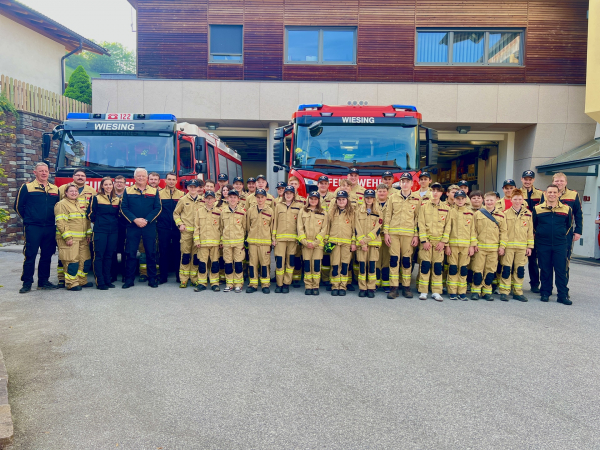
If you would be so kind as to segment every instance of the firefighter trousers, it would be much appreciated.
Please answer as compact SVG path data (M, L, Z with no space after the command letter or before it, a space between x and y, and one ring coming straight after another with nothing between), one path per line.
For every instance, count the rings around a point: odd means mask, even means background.
M293 273L295 266L295 256L297 245L297 241L277 241L275 248L276 274L276 278L277 286L290 285L293 278Z
M390 253L390 283L391 287L398 287L400 283L400 272L402 273L402 286L406 287L410 287L412 268L412 259L414 248L411 246L412 236L394 235L390 235L391 240ZM400 265L402 267L400 271Z
M442 294L443 288L442 280L444 256L444 250L438 251L434 248L438 245L439 241L430 241L431 247L428 251L423 248L423 244L420 245L419 253L419 257L421 261L420 266L420 274L417 280L417 284L419 293L428 293L430 283L431 287L432 293Z
M351 246L347 244L337 244L333 249L331 255L331 280L332 290L346 290L347 283L351 281L350 265L352 260Z
M302 246L302 255L304 263L303 264L305 289L318 289L319 287L321 276L321 263L323 256L323 247L317 246L312 249Z
M208 279L210 281L210 285L219 285L219 273L220 267L219 263L220 257L219 246L211 246L209 247L201 247L197 249L198 269L198 283L206 287ZM208 273L210 270L210 276Z
M261 287L270 287L270 272L271 250L271 245L263 245L249 244L248 252L249 256L248 274L249 280L249 286L258 287L259 279L260 278Z
M126 264L126 273L125 282L129 284L133 284L137 267L137 253L139 246L140 238L143 242L144 246L148 277L148 283L153 284L156 280L156 228L155 223L142 228L132 225L128 226L126 240L126 253L127 257Z
M190 280L193 284L197 284L198 280L198 260L193 241L193 231L183 231L180 235L180 249L181 255L179 273L181 284L186 283Z
M326 283L330 282L331 261L329 253L324 253L323 256L321 266L321 280Z
M499 287L499 292L502 294L509 294L512 286L513 294L518 295L523 295L523 281L525 273L525 265L527 260L525 247L521 249L507 248L502 258L502 264L501 279Z
M467 286L468 265L470 261L469 252L469 246L451 246L451 254L448 258L448 271L447 288L449 294L466 294Z
M92 264L91 256L87 239L82 239L74 242L71 246L67 246L64 241L60 243L59 250L59 258L62 262L65 270L65 284L67 288L78 286L84 286L87 282L87 274L91 268Z
M162 271L160 272L159 277L162 282L167 282L169 271L179 262L181 258L179 245L177 245L180 238L180 231L174 227L168 230L162 229L158 229L159 262L159 266L162 267Z
M367 251L363 251L362 248L358 248L355 253L359 268L358 282L360 290L375 290L377 286L377 277L376 266L379 259L379 247L375 246L367 246Z
M472 266L473 274L473 285L471 289L471 293L484 294L482 295L492 294L492 285L495 278L498 262L498 249L480 249L474 254Z
M553 288L553 276L556 278L557 296L559 300L563 300L567 299L569 290L568 287L568 258L567 247L564 245L537 245L538 254L538 258L540 265L540 290L541 296L551 296Z
M528 258L528 270L530 282L530 286L533 288L535 287L539 287L540 281L540 269L538 263L538 257L536 248L531 249L531 254Z
M93 267L95 279L97 286L107 285L111 284L111 269L113 254L116 250L118 234L114 233L100 233L94 232L92 236L93 248Z
M40 258L38 264L38 286L41 286L49 280L51 260L56 248L56 229L55 225L47 226L25 225L24 230L24 236L25 244L23 250L24 260L21 281L25 284L33 284L34 280L35 266L38 251L40 251Z
M147 261L146 254L142 240L139 245L138 250L140 254L139 263L139 272L140 276L148 276L147 267ZM160 259L158 248L159 248L158 243L158 239L155 243L155 248L157 251L155 258L156 266L156 277L158 278L160 276L160 272L159 257Z
M377 280L377 285L386 288L390 288L390 250L388 246L383 241L379 251L379 258L376 266Z
M294 268L292 278L294 282L300 282L302 278L303 269L302 262L302 257L303 253L302 249L302 245L298 244L295 251L294 256Z
M244 282L243 275L243 262L245 254L245 250L243 244L238 245L240 246L229 246L223 247L223 257L225 265L226 285L229 287L242 287Z

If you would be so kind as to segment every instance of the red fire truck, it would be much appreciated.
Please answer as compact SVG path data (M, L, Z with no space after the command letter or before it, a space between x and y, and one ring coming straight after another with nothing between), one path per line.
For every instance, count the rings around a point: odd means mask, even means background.
M164 176L172 171L178 175L178 187L184 189L186 180L198 178L216 180L218 173L227 173L230 179L243 174L240 155L230 148L215 134L206 133L195 125L186 123L177 123L176 117L170 114L105 114L69 113L66 120L51 132L44 135L43 144L44 159L48 158L51 146L51 140L59 140L55 177L56 184L61 185L70 182L74 171L78 169L85 169L88 183L97 190L102 177L122 175L127 179L127 185L133 184L134 170L139 167L144 168L149 172L156 172L161 175L161 186L164 187Z
M364 188L376 189L384 171L392 171L397 182L402 172L408 171L417 176L421 166L431 166L437 164L437 131L422 126L422 117L413 105L368 106L360 104L344 106L329 106L321 104L302 104L292 116L292 120L288 125L276 129L274 135L274 171L285 170L300 180L300 195L317 189L317 180L322 174L330 178L330 191L338 188L340 178L346 178L349 167L360 168L360 183ZM425 164L421 164L421 151L420 128L425 130L424 154ZM420 188L416 176L413 189Z

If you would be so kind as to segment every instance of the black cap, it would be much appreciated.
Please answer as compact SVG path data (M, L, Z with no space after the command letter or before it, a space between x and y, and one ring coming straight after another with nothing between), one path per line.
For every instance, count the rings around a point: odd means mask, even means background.
M443 191L445 191L445 190L441 183L437 182L435 182L431 184L430 189L439 189Z
M327 176L323 175L318 178L318 182L329 182L329 178Z
M391 171L384 171L382 175L382 178L391 177L393 178L394 175L393 174Z
M218 175L218 181L228 181L229 179L227 174L223 173L222 173Z
M364 197L375 197L375 191L371 189L368 189L364 191Z
M468 182L465 180L461 180L459 181L458 181L457 185L460 186L468 186Z
M503 187L509 186L513 186L516 187L516 183L515 182L513 179L506 179L503 183Z
M228 191L228 196L234 195L239 197L239 194L237 190L233 189Z
M233 179L233 183L238 182L244 183L244 181L242 177L236 177Z
M264 189L259 189L261 188L257 189L256 188L255 195L256 196L261 195L266 196L267 194L266 190Z
M458 190L454 195L455 198L460 197L467 197L467 194L462 190Z
M349 169L348 173L352 173L359 174L359 169L354 167L353 167L349 168Z
M247 179L247 183L256 182L256 178L252 177L250 177Z
M283 181L278 181L276 187L277 189L281 188L285 188L287 185L287 183Z
M531 170L527 170L523 172L522 177L523 178L529 177L534 178L535 178L535 172Z
M204 195L206 197L211 197L215 198L216 196L215 192L208 190L210 191L206 191Z
M199 181L195 179L194 179L187 182L186 185L188 187L192 186L199 187L200 185Z
M498 197L500 197L500 195L498 191L494 191L494 194Z
M419 174L419 178L426 177L430 179L432 178L430 173L425 171L423 172L421 172L420 176Z
M287 192L291 192L295 194L295 190L294 186L289 185L285 187L284 193Z
M401 173L400 180L404 179L408 179L412 181L413 179L412 174L408 172Z
M337 191L336 198L349 198L348 192L344 190Z
M261 179L265 180L266 181L267 179L265 175L261 174L259 174L256 178L256 180Z
M318 191L313 191L309 193L308 197L311 198L309 197L314 197L320 199L320 193L319 195Z

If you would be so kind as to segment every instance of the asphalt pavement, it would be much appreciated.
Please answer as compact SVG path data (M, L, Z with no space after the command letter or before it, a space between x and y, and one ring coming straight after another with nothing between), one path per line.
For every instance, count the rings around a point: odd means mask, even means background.
M571 265L571 306L537 301L539 296L527 291L530 302L451 301L388 299L381 292L372 300L350 292L346 297L304 296L304 289L292 289L291 294L195 293L192 288L180 289L174 281L155 289L139 283L132 289L86 290L81 292L37 291L19 295L22 254L0 251L0 346L9 373L9 396L16 433L10 450L31 449L451 449L473 448L582 449L600 448L600 340L599 267Z

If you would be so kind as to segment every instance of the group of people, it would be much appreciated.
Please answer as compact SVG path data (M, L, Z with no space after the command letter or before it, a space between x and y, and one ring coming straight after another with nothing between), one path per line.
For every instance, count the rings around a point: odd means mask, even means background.
M419 174L420 189L412 192L413 176L407 172L401 174L398 189L392 172L384 172L377 189L364 189L359 183L359 170L352 167L335 191L330 191L330 178L322 175L306 199L298 194L299 180L294 176L276 186L278 197L271 196L265 175L247 179L247 191L242 178L237 176L230 185L227 174L220 174L216 181L195 179L186 183L187 194L177 188L177 176L172 172L165 177L165 188L159 188L160 176L138 167L134 173L135 184L126 188L123 176L102 178L97 192L86 183L85 170L75 170L72 182L58 188L48 181L49 171L45 163L35 165L35 180L21 186L14 208L23 219L25 238L22 294L31 290L37 253L41 250L38 272L38 290L64 287L74 292L94 285L101 290L109 290L122 270L124 288L133 287L136 273L153 288L168 281L170 268L178 264L177 280L181 289L193 285L198 293L208 288L219 292L224 281L224 291L241 292L246 278L248 282L246 292L270 293L271 250L274 254L276 293L285 293L304 282L306 295L319 295L322 285L334 296L343 296L357 284L360 297L373 298L378 287L392 300L400 295L412 299L411 283L414 263L418 264L417 287L420 300L426 300L431 291L433 300L442 301L445 292L451 300L466 300L469 289L471 300L492 300L496 289L502 301L508 301L511 291L514 299L527 302L522 290L527 261L532 292L541 293L541 301L549 301L555 276L559 303L571 304L568 292L568 266L573 242L580 238L582 226L581 204L577 192L567 189L567 176L558 173L544 192L534 188L534 171L524 171L520 190L510 178L503 183L504 196L470 190L464 180L446 189L426 172ZM50 282L50 261L57 245L59 251L58 286ZM87 275L93 268L95 283L88 282Z

